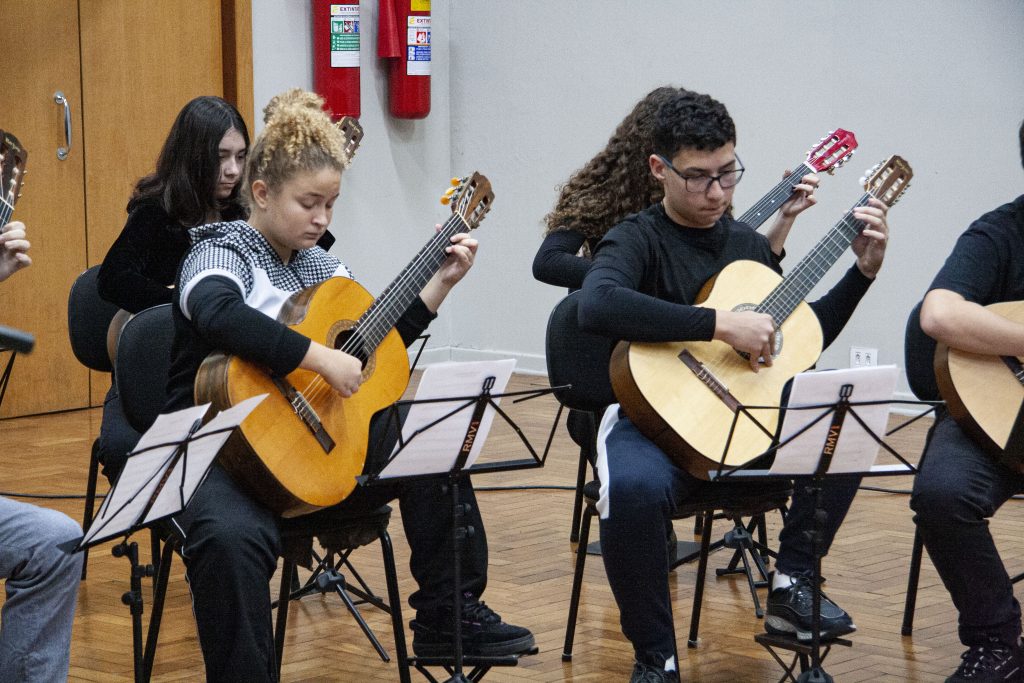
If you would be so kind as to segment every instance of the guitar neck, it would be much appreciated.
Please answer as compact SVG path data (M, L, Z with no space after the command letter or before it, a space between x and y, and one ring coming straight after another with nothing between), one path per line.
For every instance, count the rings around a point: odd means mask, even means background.
M362 348L372 353L394 327L398 320L438 270L447 257L445 250L452 236L469 230L468 223L456 212L427 243L406 267L387 287L359 319L355 327L356 335L363 343Z
M865 206L873 195L866 191L859 201L841 218L819 242L793 269L783 280L757 307L757 311L771 315L777 324L782 324L818 283L841 256L864 227L864 223L853 216L853 210L858 207Z
M796 170L789 174L768 193L742 215L738 220L755 229L759 228L792 194L794 186L799 183L803 176L814 171L805 163L801 163Z

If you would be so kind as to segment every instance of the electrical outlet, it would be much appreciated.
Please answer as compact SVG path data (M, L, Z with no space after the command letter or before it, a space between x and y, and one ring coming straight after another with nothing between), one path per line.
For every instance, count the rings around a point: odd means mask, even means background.
M855 346L850 346L850 360L849 364L851 368L876 366L878 362L878 350L874 348Z

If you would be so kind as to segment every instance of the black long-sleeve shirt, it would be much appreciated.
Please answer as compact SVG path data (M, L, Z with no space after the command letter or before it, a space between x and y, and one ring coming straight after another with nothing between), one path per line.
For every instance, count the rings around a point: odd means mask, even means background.
M574 229L564 229L550 232L543 241L534 259L532 269L534 278L544 283L576 290L581 288L585 277L592 264L591 260L578 254L583 245L588 242L591 249L597 244L597 239L589 239Z
M584 281L580 309L580 323L584 330L619 340L647 342L674 341L710 341L713 337L717 315L713 309L695 306L694 302L705 283L730 263L742 259L756 261L781 273L781 269L766 237L726 215L709 229L690 228L672 222L660 202L625 220L609 232L597 247L593 263ZM829 345L839 334L872 281L853 266L826 296L810 304L821 323L825 346Z

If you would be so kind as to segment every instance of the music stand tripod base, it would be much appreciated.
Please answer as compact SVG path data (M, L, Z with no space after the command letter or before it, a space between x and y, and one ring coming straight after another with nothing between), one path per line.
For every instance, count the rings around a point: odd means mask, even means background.
M810 658L813 648L812 643L799 641L795 636L766 633L759 633L754 636L754 640L768 651L775 660L784 670L783 676L779 679L779 683L790 681L794 683L831 682L833 678L820 669L810 669ZM833 646L852 647L852 641L842 638L838 638L821 642L820 662L824 660ZM783 657L776 652L776 648L793 652L792 660L787 664ZM799 665L800 676L793 675Z

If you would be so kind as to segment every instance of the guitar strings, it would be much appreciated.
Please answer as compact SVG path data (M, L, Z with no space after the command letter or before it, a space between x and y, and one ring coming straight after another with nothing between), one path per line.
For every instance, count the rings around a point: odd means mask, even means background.
M396 319L405 309L419 290L413 291L409 283L424 285L429 278L430 263L425 263L443 240L454 234L454 219L450 219L442 229L430 240L411 262L364 313L353 328L353 334L339 350L358 357L359 347L364 345L370 348L376 348L393 325L388 325L388 329L383 329L385 322L378 320L388 313L392 314ZM320 375L316 375L302 393L307 395L307 400L311 401L330 393L332 389ZM398 289L398 297L391 294Z
M755 311L771 315L776 324L780 326L846 250L863 227L863 223L853 217L853 208L866 205L869 198L874 195L867 191L860 199L829 231L822 239L764 299L755 307ZM723 363L736 364L732 352L719 356L723 362L710 361L702 364L707 370L718 377L724 367Z
M812 171L805 163L801 163L796 170L788 175L740 217L739 221L747 224L756 229L773 213L772 206L780 205L791 195L796 183L805 175Z
M412 261L386 289L362 316L353 328L354 332L340 350L358 357L360 349L370 355L394 326L394 322L403 313L447 257L443 248L453 235L464 229L472 229L461 214L465 209L464 205L458 208L452 216L421 250ZM329 396L333 390L322 376L316 375L302 392L310 405L325 395Z

